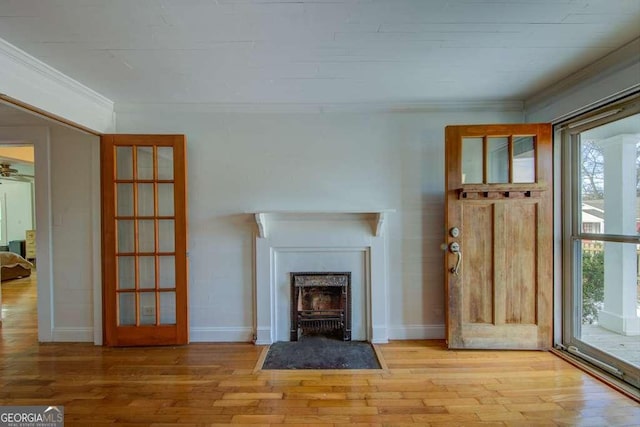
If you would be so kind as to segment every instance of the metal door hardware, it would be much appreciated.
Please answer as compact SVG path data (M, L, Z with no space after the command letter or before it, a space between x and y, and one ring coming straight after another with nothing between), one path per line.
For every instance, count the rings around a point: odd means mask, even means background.
M457 255L457 260L455 266L450 269L450 272L457 276L459 275L459 269L461 264L462 256L460 246L458 242L452 242L449 246L449 251L452 253Z

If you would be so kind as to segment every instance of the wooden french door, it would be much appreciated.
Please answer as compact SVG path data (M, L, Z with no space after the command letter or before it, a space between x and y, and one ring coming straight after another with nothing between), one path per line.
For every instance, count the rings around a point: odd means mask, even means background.
M187 269L186 160L185 139L183 135L104 135L101 139L103 297L104 343L110 346L175 345L188 343Z
M515 125L484 125L450 126L446 127L446 169L445 173L447 252L445 259L445 289L447 305L447 340L449 348L500 349L548 349L552 342L552 159L551 126L547 124L519 124Z

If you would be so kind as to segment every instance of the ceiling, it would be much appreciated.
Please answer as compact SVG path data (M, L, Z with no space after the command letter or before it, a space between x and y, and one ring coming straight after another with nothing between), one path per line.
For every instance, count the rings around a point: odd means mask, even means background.
M458 101L523 100L640 36L640 0L194 0L0 0L0 37L118 103L307 104L396 103Z

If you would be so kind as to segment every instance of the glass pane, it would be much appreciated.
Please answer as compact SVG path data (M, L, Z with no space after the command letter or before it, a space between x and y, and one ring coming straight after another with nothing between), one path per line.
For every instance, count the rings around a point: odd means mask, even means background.
M117 256L118 268L118 289L135 289L135 258L132 256Z
M137 178L141 180L149 180L153 179L153 147L137 147Z
M158 184L158 216L174 216L174 184Z
M176 309L175 292L161 292L160 295L160 324L176 324Z
M135 307L135 293L120 293L118 300L119 325L128 326L136 324Z
M640 316L640 306L638 274L638 259L639 253L637 245L627 243L582 241L582 270L581 293L582 297L581 315L582 326L579 338L585 342L609 354L640 367L640 336L634 324Z
M173 147L157 147L158 163L158 180L173 180Z
M535 146L534 137L530 136L525 136L521 137L513 137L513 183L531 183L535 182Z
M138 195L138 209L137 216L154 216L154 185L150 183L137 183Z
M488 183L509 183L509 154L508 147L509 139L505 137L490 137L488 140L487 167L488 179Z
M580 180L582 205L581 210L581 231L587 233L602 233L634 236L638 234L640 211L638 200L640 185L638 178L640 143L640 113L632 116L580 133L580 153L581 157Z
M116 148L116 179L128 180L133 179L133 154L132 147L120 146Z
M141 252L148 253L155 252L155 233L154 220L138 220L138 251Z
M159 231L158 235L159 243L159 252L175 252L175 231L174 220L159 220Z
M116 183L117 199L117 216L134 216L133 207L133 184L127 183Z
M139 287L142 289L151 289L155 288L155 256L141 256L138 258L139 266Z
M483 138L462 138L462 183L483 183Z
M134 230L134 224L133 220L116 220L117 224L117 230L118 252L121 253L129 253L134 252L134 239L135 235Z
M159 266L159 288L175 288L175 256L158 256Z
M139 295L140 325L155 325L156 321L155 316L156 307L155 300L155 292L141 292Z

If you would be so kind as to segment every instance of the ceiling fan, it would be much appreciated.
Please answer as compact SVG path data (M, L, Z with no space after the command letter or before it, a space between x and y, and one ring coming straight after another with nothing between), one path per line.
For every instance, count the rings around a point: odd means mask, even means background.
M0 179L25 182L32 182L34 177L33 175L23 174L16 169L10 167L12 166L8 163L0 163Z

